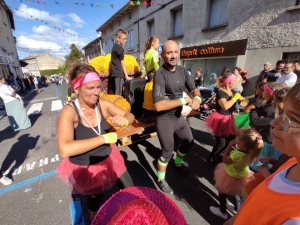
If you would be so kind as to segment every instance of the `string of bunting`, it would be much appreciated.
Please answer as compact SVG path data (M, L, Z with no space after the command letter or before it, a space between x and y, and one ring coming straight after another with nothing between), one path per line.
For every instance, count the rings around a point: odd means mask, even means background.
M70 50L70 48L65 48L53 49L49 49L33 48L28 48L16 46L18 49L23 50L38 51L63 51ZM82 48L85 46L77 46L77 48Z
M50 25L47 21L46 23L45 21L35 17L31 15L26 12L23 11L16 8L14 8L15 10L23 13L31 17L31 18L35 18L36 20L40 21L45 24L48 25L49 25L49 27L53 29L57 29L59 31L75 37L85 38L89 39L91 39L80 35L79 35L71 33L63 29L53 25L50 22Z
M118 2L114 4L98 3L74 2L68 2L64 1L60 2L58 1L53 2L58 5L74 4L78 6L88 6L100 8L102 6L109 6L112 8L114 8L115 5L119 5L122 3ZM142 0L142 4L140 0L135 0L137 1L129 1L130 5L154 5L153 0L150 1L150 3L146 0ZM46 0L20 0L20 2L29 4L31 2L35 2L35 3L47 5L47 4ZM11 0L14 2L17 0Z

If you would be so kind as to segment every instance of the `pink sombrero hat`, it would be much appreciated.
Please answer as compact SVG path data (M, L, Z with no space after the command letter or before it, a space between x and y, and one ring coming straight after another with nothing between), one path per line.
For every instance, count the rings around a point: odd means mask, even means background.
M186 225L187 223L182 213L175 203L168 197L164 194L156 190L145 187L131 187L120 191L115 194L102 206L93 220L92 225L165 225Z

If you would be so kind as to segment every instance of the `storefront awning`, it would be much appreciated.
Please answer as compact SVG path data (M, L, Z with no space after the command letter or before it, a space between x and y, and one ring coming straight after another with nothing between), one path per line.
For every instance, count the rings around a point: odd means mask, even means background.
M21 67L25 67L29 64L28 63L22 60L19 60Z

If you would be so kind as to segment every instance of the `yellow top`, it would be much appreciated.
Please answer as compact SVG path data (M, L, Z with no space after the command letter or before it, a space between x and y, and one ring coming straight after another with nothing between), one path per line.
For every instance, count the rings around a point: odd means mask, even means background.
M155 107L154 106L152 92L153 94L153 82L149 81L151 82L149 82L145 85L144 94L144 100L143 105L142 107L148 110L155 110Z

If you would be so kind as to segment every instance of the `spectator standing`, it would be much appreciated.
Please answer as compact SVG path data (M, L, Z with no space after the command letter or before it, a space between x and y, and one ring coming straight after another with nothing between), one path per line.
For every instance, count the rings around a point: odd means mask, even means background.
M267 73L268 72L269 72L271 68L271 64L270 62L266 62L264 65L264 68L260 73L257 80L256 79L255 86L256 86L263 81L264 78Z
M126 44L127 38L127 34L124 30L120 29L118 29L116 33L116 42L113 47L112 49L111 58L111 71L110 82L110 86L114 86L114 94L118 95L122 95L122 89L124 84L124 80L127 79L133 79L128 76L124 60L124 49L121 47Z
M296 74L293 72L295 68L295 64L292 62L287 62L284 67L284 73L281 77L277 79L277 82L282 84L282 85L291 87L294 86L297 81L298 78Z
M30 90L30 81L27 75L25 75L23 80L25 87L25 88L28 93Z
M23 93L25 93L23 87L23 83L19 76L19 74L16 79L17 82L20 87L20 91Z
M232 72L236 77L236 87L232 90L236 93L242 94L243 90L242 81L243 79L239 72L239 68L237 67L235 68L234 68ZM235 106L236 109L235 112L239 113L239 111L240 107L238 101Z
M148 38L145 45L144 60L144 65L148 78L148 76L153 70L154 72L159 69L159 56L157 51L159 44L159 39L155 36Z
M196 75L194 77L195 86L199 89L197 90L200 90L200 88L203 84L203 79L202 70L203 69L199 68L198 67Z
M283 70L285 63L283 60L279 60L278 62L277 60L276 67L272 70L271 70L265 74L263 81L264 82L277 82L275 81L283 75Z
M294 73L297 75L298 79L299 82L300 74L300 60L296 60L295 62L294 60L295 68Z
M35 87L36 93L39 93L40 92L38 86L38 80L36 76L33 76L33 82Z

